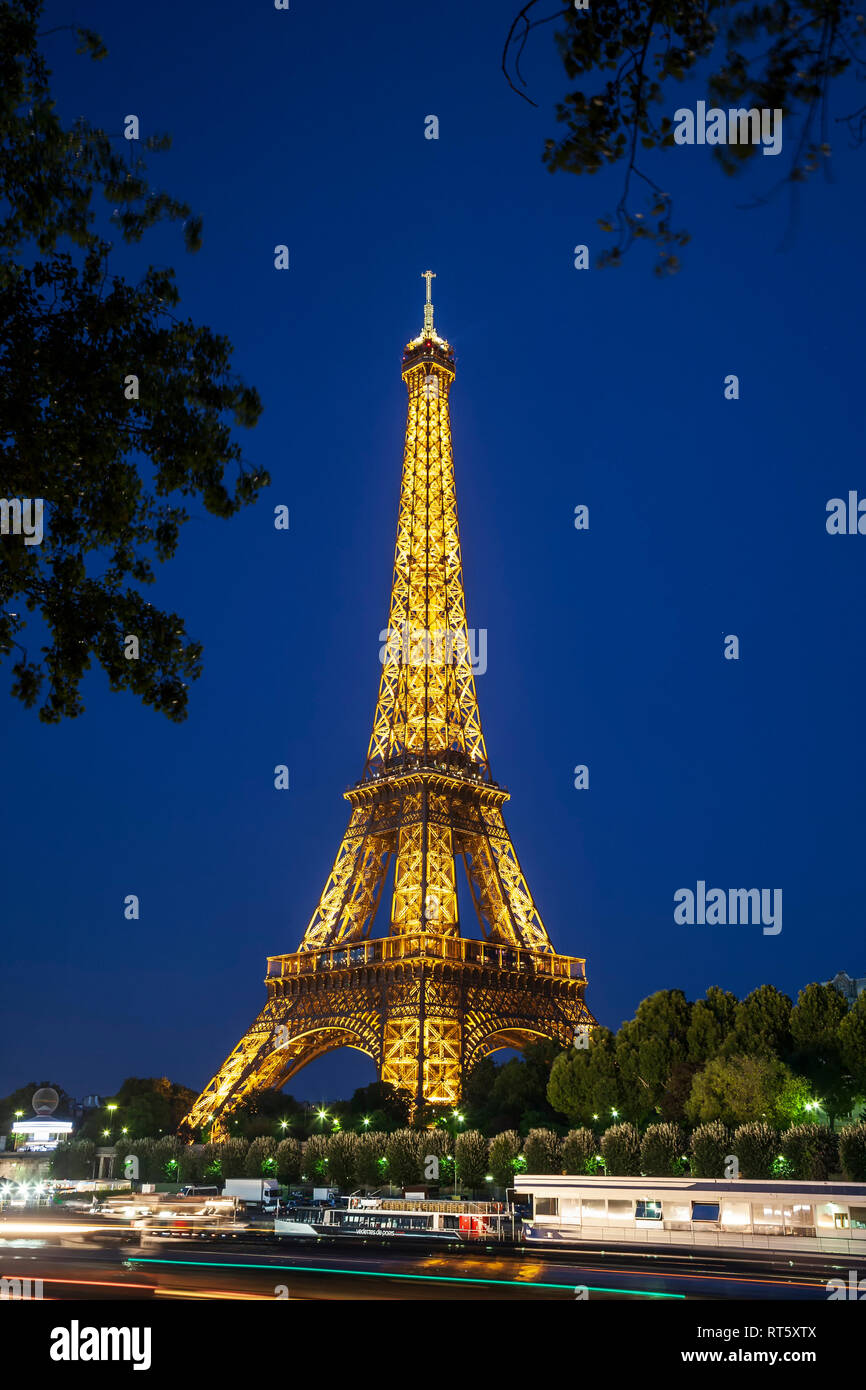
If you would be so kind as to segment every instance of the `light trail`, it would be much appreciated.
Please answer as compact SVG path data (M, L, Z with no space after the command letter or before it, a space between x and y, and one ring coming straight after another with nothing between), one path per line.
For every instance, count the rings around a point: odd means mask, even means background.
M38 1278L43 1285L51 1285L113 1288L152 1291L154 1286L147 1284L134 1284L116 1280L110 1281L101 1281L70 1278L62 1278L39 1276L27 1276L31 1278ZM10 1275L2 1276L6 1278L21 1278L21 1274L14 1276Z
M4 1222L0 1223L0 1235L5 1238L8 1234L26 1232L30 1234L54 1234L77 1235L100 1233L130 1233L138 1230L129 1224L112 1224L86 1225L77 1223L45 1222Z
M129 1256L129 1263L139 1265L162 1265L218 1269L235 1269L317 1274L321 1273L353 1276L452 1284L494 1285L525 1289L540 1288L573 1293L576 1285L497 1279L385 1272L360 1269L347 1269L318 1266L290 1266L266 1264L159 1259ZM615 1293L629 1297L660 1299L685 1299L684 1294L592 1286L587 1291Z
M595 1273L612 1273L641 1278L651 1277L669 1277L682 1280L687 1279L706 1281L753 1284L787 1288L796 1287L816 1289L824 1287L826 1281L819 1279L814 1282L776 1279L760 1279L749 1276L727 1275L709 1273L703 1274L674 1272L667 1276L661 1271L654 1271L603 1269L579 1265L578 1268Z
M211 1299L217 1299L237 1301L278 1301L267 1295L237 1292L234 1293L216 1289L210 1290L195 1290L173 1289L157 1287L153 1290L157 1296L176 1298Z

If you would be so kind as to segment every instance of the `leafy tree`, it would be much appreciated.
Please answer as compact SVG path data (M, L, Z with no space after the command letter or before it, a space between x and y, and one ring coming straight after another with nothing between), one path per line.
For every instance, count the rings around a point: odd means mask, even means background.
M357 1180L356 1165L358 1145L358 1136L350 1131L340 1131L331 1137L328 1153L328 1170L329 1180L342 1191L347 1191L354 1187Z
M102 1130L109 1126L115 1138L124 1127L130 1137L137 1139L154 1138L174 1132L196 1098L197 1093L164 1077L130 1078L125 1079L111 1101L118 1108L109 1115L105 1104L88 1114L78 1133L104 1143Z
M709 986L704 999L696 1001L693 1005L687 1035L688 1058L692 1063L703 1063L721 1054L726 1039L733 1031L738 1003L735 995L716 986Z
M663 1123L649 1126L643 1136L640 1149L640 1172L648 1176L676 1176L683 1171L683 1152L685 1145L685 1139L678 1125L667 1123Z
M388 1162L387 1171L391 1182L395 1185L404 1186L421 1181L424 1140L422 1134L410 1129L401 1129L388 1136L386 1147L386 1155Z
M221 1176L225 1179L241 1178L247 1175L246 1162L250 1146L245 1138L232 1137L220 1143L220 1162Z
M732 1151L739 1161L740 1176L747 1179L764 1179L772 1176L773 1164L779 1152L779 1136L775 1129L764 1122L742 1124L734 1131Z
M124 1177L124 1165L127 1154L134 1151L135 1146L132 1140L126 1139L122 1139L115 1142L114 1147L114 1152L113 1171L112 1176L116 1179ZM177 1177L175 1177L169 1181L178 1181Z
M75 1140L61 1141L51 1155L50 1166L52 1177L64 1180L75 1180L93 1177L96 1146L91 1140Z
M522 1057L510 1060L494 1070L492 1082L486 1099L475 1091L473 1104L467 1107L470 1126L494 1133L506 1128L516 1128L525 1134L532 1127L548 1127L556 1123L556 1116L550 1104L547 1093L551 1067L563 1051L558 1044L546 1039L539 1039L524 1046Z
M331 1136L315 1134L307 1139L303 1146L302 1176L313 1182L320 1181L327 1176L327 1168Z
M304 1108L292 1095L278 1091L261 1089L251 1092L232 1113L230 1120L233 1131L233 1137L251 1140L258 1137L274 1136L279 1126L280 1138L286 1134L280 1122L287 1121L301 1131L304 1115Z
M664 1121L675 1123L680 1123L686 1119L686 1106L689 1099L694 1078L701 1066L695 1061L681 1061L674 1064L667 1079L658 1104L658 1111Z
M547 1112L546 1095L548 1076L544 1076L542 1089L540 1097L535 1077L522 1058L513 1058L498 1068L489 1099L487 1110L508 1126L519 1126L523 1116L529 1109L538 1109L539 1100Z
M169 1099L157 1094L141 1094L133 1098L121 1114L115 1116L114 1124L124 1123L132 1137L157 1137L160 1132L167 1133L174 1129L173 1118L173 1108Z
M194 1181L189 1171L196 1165L190 1160L195 1151L195 1147L182 1140L180 1140L176 1166L168 1176L167 1181L180 1185L189 1181ZM115 1150L116 1156L114 1170L114 1177L123 1176L123 1166L120 1143L115 1143ZM134 1144L128 1142L127 1147L129 1151L134 1151Z
M244 1175L253 1178L265 1176L273 1176L275 1172L277 1144L275 1138L268 1136L260 1136L250 1143L243 1160ZM223 1170L223 1177L227 1175Z
M146 1137L134 1141L132 1152L137 1156L139 1163L139 1177L141 1181L151 1183L158 1183L166 1180L163 1157L161 1152L157 1147L157 1139Z
M439 1159L447 1158L454 1153L454 1136L446 1124L442 1123L423 1132L423 1142L422 1146L425 1152L425 1156L434 1156Z
M797 1048L803 1050L814 1048L830 1052L836 1044L841 1023L849 1011L847 1000L843 994L832 985L812 983L801 990L791 1014L791 1030L794 1043Z
M523 1148L523 1154L526 1166L525 1171L532 1174L561 1173L562 1163L561 1156L562 1142L559 1135L552 1131L541 1128L531 1129L525 1140Z
M157 1174L155 1181L160 1182L175 1182L183 1146L175 1135L165 1135L153 1142L153 1149L154 1169Z
M789 997L770 985L762 985L752 992L737 1006L733 1031L723 1049L728 1056L740 1053L786 1060L792 1052L793 1042L791 1030L792 1003Z
M567 1130L558 1117L554 1115L551 1108L546 1105L543 1109L530 1108L524 1111L520 1119L519 1131L524 1138L534 1129L543 1128L549 1128L561 1136Z
M476 1064L466 1078L461 1097L461 1108L471 1116L473 1123L488 1119L491 1112L491 1099L495 1083L500 1070L493 1056L489 1055Z
M547 1096L553 1108L574 1123L587 1114L590 1106L590 1067L589 1048L565 1053L557 1058L552 1067L547 1089ZM607 1031L600 1028L596 1032Z
M259 1138L276 1137L274 1120L263 1115L253 1115L231 1116L228 1121L232 1126L232 1138L244 1141L248 1143ZM281 1138L285 1131L280 1129L279 1134Z
M206 1172L213 1160L211 1146L200 1144L183 1146L179 1158L179 1167L176 1179L177 1183L202 1183ZM130 1144L130 1151L135 1152L137 1147Z
M109 268L113 238L134 244L159 221L183 222L186 250L199 249L202 225L186 205L149 187L143 158L131 154L133 143L94 127L81 117L64 127L52 96L49 69L39 47L43 0L3 0L0 10L0 137L3 153L0 193L0 469L8 497L45 499L44 537L39 545L5 544L0 553L0 659L12 656L12 693L48 723L83 712L79 686L93 659L99 661L113 690L128 689L175 722L186 716L189 684L201 674L202 646L186 637L182 619L147 602L137 586L154 583L154 564L174 556L192 498L214 515L227 519L256 498L268 475L245 469L231 426L253 427L263 409L258 394L233 375L229 340L176 314L179 298L173 269L150 267L132 284ZM26 611L39 614L47 632L38 661L23 644ZM76 28L80 52L100 60L107 50L93 32ZM149 152L167 148L168 138L152 134L141 143ZM132 633L140 643L140 659L126 659L125 638ZM98 218L95 203L115 209ZM239 472L227 487L226 469Z
M815 1107L814 1093L808 1079L790 1071L784 1083L776 1105L776 1114L779 1124L784 1127L803 1119L811 1106Z
M386 1082L377 1081L364 1087L356 1089L349 1105L351 1115L362 1121L364 1117L371 1117L371 1123L375 1123L381 1118L385 1118L389 1126L395 1125L405 1127L408 1123L413 1101L412 1093Z
M469 1130L457 1134L455 1152L458 1180L462 1188L473 1190L483 1186L488 1172L488 1140L477 1130Z
M596 263L617 265L635 241L644 239L656 247L658 276L679 269L678 250L690 240L687 232L672 228L672 196L646 171L646 153L664 150L675 144L672 114L682 101L677 84L702 78L709 103L729 108L778 108L797 131L786 143L795 152L781 180L773 173L768 195L789 183L792 192L831 156L825 125L829 89L850 67L859 78L864 73L863 18L854 0L787 0L759 6L748 0L712 0L700 5L683 4L676 0L609 0L582 10L564 7L556 40L571 90L556 106L556 119L565 129L560 139L546 139L542 157L549 170L592 175L619 164L624 172L616 211L598 219L602 229L613 234L613 242ZM557 15L534 12L538 0L528 0L511 25L501 63L510 86L534 105L519 67L529 32ZM723 173L733 175L748 165L759 147L751 144L720 144L711 150ZM863 135L863 107L845 117L857 143ZM647 200L643 212L634 193L642 189Z
M738 1055L728 1058L714 1058L695 1076L686 1112L692 1123L705 1122L717 1119L732 1125L765 1118L777 1124L789 1123L803 1112L811 1094L807 1082L794 1076L786 1065L774 1057Z
M839 1134L839 1144L840 1160L845 1178L849 1181L859 1182L866 1181L866 1123L859 1123L844 1127Z
M781 1137L781 1153L790 1165L793 1178L811 1181L825 1181L838 1169L839 1153L838 1143L831 1128L815 1124L801 1124L788 1129Z
M605 1166L605 1173L610 1176L636 1176L640 1175L641 1153L641 1139L638 1131L631 1123L623 1123L608 1128L604 1133L601 1140L601 1150Z
M301 1172L301 1146L298 1140L292 1137L283 1138L278 1144L276 1152L276 1175L279 1182L284 1185L289 1185L295 1183L299 1180Z
M861 1098L866 1096L866 991L858 996L850 1010L839 1026L839 1040L842 1058L856 1085L858 1094Z
M626 1091L618 1068L615 1036L608 1028L598 1027L591 1032L588 1049L573 1048L557 1057L551 1069L547 1090L548 1100L555 1110L565 1115L573 1123L589 1120L594 1114L609 1115L613 1109L621 1110L625 1108Z
M386 1170L385 1160L388 1135L378 1130L359 1134L356 1156L356 1176L359 1184L368 1188L377 1188L383 1183Z
M221 1166L216 1158L217 1146L211 1143L201 1142L190 1143L180 1138L180 1150L178 1156L177 1167L169 1180L177 1184L200 1183L206 1180L209 1185L217 1181L221 1175ZM127 1145L129 1152L137 1154L143 1140L136 1140ZM115 1153L120 1154L121 1144L115 1143Z
M443 1183L453 1179L455 1144L454 1136L443 1120L437 1126L423 1130L422 1155L422 1175L425 1181L437 1181L428 1177L428 1161L434 1157L438 1164L438 1180Z
M547 1097L547 1087L552 1066L558 1057L571 1049L565 1049L556 1041L545 1038L538 1038L525 1044L522 1051L522 1063L530 1079L530 1085L528 1089L528 1104L530 1108L546 1113L551 1113Z
M682 991L675 989L658 991L641 1002L632 1021L623 1024L616 1038L615 1054L622 1078L628 1087L630 1083L639 1099L636 1104L640 1113L651 1113L657 1110L673 1066L688 1059L687 1038L691 1008ZM624 1109L637 1120L635 1101L625 1097Z
M563 1142L561 1159L565 1173L576 1175L595 1175L598 1171L597 1157L598 1149L596 1137L590 1129L584 1127L569 1131Z
M210 1141L202 1146L203 1160L203 1178L208 1186L217 1183L222 1178L221 1155L222 1143Z
M791 1027L795 1051L793 1060L796 1070L808 1078L818 1096L832 1128L837 1114L850 1114L860 1087L844 1061L841 1036L841 1026L849 1012L847 1000L834 986L814 983L801 990L791 1015Z
M721 1178L725 1176L726 1160L731 1153L732 1137L727 1127L718 1120L700 1125L693 1131L690 1142L690 1170L692 1175L699 1178Z
M509 1187L513 1183L516 1170L515 1165L521 1151L521 1138L516 1130L511 1129L501 1132L492 1139L489 1152L489 1166L495 1182L499 1187Z

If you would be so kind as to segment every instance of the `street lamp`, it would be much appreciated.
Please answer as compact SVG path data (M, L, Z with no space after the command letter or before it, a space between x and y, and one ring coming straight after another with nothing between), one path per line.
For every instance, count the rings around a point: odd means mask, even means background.
M463 1124L464 1118L455 1107L452 1113L454 1121L454 1197L457 1198L457 1146L456 1144L458 1125Z

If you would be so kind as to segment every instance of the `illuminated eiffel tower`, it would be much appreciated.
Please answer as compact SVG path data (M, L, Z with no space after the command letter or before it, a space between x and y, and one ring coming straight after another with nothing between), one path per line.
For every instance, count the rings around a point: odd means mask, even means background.
M349 824L321 898L296 952L268 958L265 1007L190 1110L183 1124L192 1133L207 1125L218 1138L232 1109L258 1088L280 1088L305 1065L332 1049L351 1046L372 1057L381 1080L410 1091L415 1103L457 1103L464 1077L485 1055L544 1036L566 1045L595 1022L585 1003L585 961L555 953L517 859L501 810L509 795L491 776L479 715L464 595L449 417L449 392L455 376L454 351L434 328L429 272L423 330L403 351L402 377L408 388L408 411L389 621L381 654L383 671L363 778L344 795L352 807ZM482 939L461 935L456 880L456 858L463 860ZM373 925L393 859L394 870L388 935L373 936Z

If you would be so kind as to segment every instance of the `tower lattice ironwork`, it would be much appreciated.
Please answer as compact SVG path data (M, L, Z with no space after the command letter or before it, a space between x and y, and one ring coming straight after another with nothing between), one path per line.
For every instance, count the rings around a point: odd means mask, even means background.
M566 1044L595 1023L585 1003L585 960L555 953L518 861L501 809L509 794L492 778L479 715L463 584L449 413L449 392L455 376L454 349L435 331L429 270L423 329L403 350L402 377L408 389L408 411L389 620L380 654L383 669L363 778L344 794L351 807L350 821L323 892L296 952L267 959L267 1004L195 1103L184 1122L190 1131L209 1124L218 1136L231 1110L258 1088L280 1088L305 1065L331 1049L349 1045L373 1057L380 1079L410 1091L416 1102L457 1103L463 1079L479 1060L497 1050L544 1036ZM456 880L456 859L463 860L482 939L461 935ZM389 934L373 938L372 929L393 861Z

